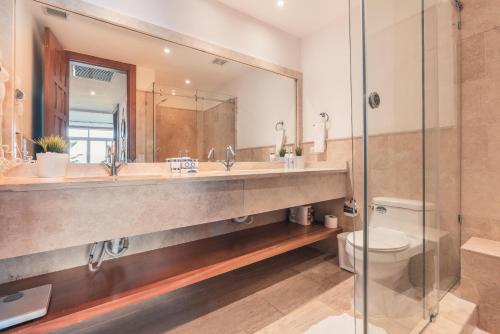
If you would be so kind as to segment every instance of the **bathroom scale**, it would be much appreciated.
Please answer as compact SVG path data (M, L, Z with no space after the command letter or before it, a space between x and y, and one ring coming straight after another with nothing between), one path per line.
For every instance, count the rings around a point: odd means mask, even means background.
M0 296L0 330L28 321L41 317L47 314L50 300L52 285L50 284L16 292L9 295Z

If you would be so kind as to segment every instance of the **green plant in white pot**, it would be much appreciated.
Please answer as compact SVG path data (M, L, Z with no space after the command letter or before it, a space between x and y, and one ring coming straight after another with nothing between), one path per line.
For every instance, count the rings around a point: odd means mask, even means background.
M298 146L295 150L295 168L298 169L304 169L305 166L304 157L302 156L303 152L302 148Z
M65 177L67 165L69 160L69 156L66 152L67 146L65 141L62 137L56 136L45 136L35 142L43 149L44 153L37 153L37 159L39 176L47 178L54 177Z

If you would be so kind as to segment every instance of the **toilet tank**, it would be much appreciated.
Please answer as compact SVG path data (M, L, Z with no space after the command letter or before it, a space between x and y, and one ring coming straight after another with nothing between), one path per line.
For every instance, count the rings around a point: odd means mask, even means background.
M412 236L422 236L423 230L423 225L424 209L422 201L404 199L389 197L374 197L372 203L373 205L369 223L371 227L384 227L400 231ZM431 218L430 212L434 209L432 204L427 204L425 209L426 213L426 219ZM427 219L426 224L428 223Z

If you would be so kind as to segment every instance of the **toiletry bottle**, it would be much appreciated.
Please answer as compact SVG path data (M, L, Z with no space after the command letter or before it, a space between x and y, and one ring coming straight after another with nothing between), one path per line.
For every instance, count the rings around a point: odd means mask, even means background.
M289 154L289 169L295 169L295 157L293 151L291 150Z
M284 156L284 168L287 169L289 168L289 155L288 151L287 151Z

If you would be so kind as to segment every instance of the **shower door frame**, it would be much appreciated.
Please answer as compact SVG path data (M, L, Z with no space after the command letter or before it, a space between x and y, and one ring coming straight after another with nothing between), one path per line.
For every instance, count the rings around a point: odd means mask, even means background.
M369 70L367 60L369 55L367 41L367 13L366 2L371 0L360 0L361 52L361 58L362 68L361 72L362 104L362 136L363 200L363 213L362 217L363 235L363 260L362 264L363 280L363 299L362 312L363 318L362 333L368 333L369 325L369 312L367 300L369 292L368 290L369 272L369 231L368 227L369 223L369 211L370 207L369 200L369 159L368 155L369 145L369 126L368 122L369 102L370 92L367 86L367 74ZM427 298L429 298L427 293L426 276L427 261L426 254L426 207L426 136L426 97L425 90L426 86L425 65L425 18L424 11L425 0L420 0L421 36L420 44L421 56L421 100L422 104L420 129L417 131L421 133L422 165L422 179L421 186L423 207L422 224L422 249L420 254L422 255L422 262L421 266L422 272L422 320L427 320L422 329L431 322L438 312L438 300L435 301L434 308L428 307ZM436 270L437 282L439 282L439 262L436 263ZM356 333L358 329L355 323ZM418 328L422 324L417 324ZM439 259L439 255L435 258Z

